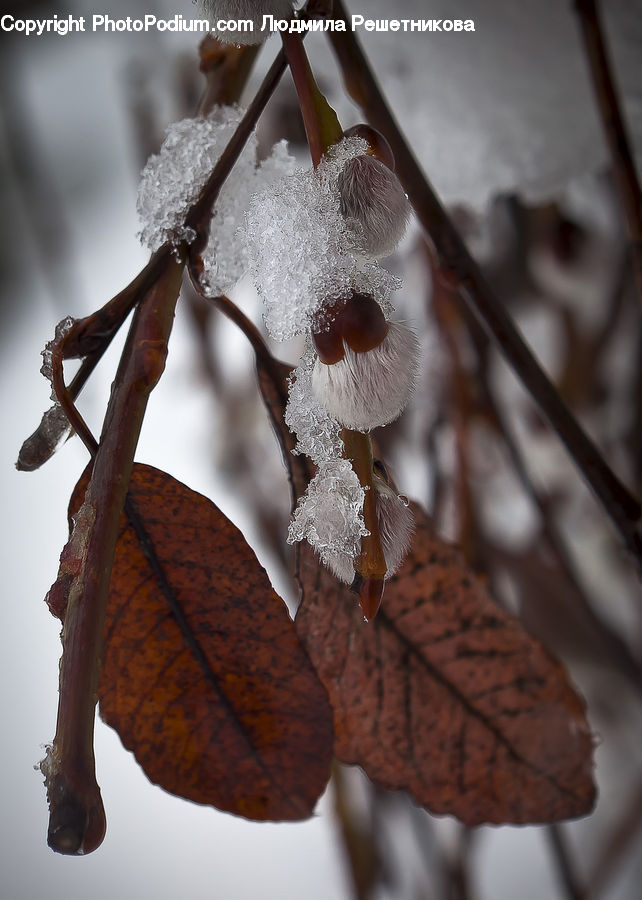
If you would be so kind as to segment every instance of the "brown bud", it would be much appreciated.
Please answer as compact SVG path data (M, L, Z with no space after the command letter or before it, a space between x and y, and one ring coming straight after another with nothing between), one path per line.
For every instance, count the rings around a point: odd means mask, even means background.
M395 161L393 151L384 135L380 132L367 124L362 123L349 128L344 133L344 137L360 137L368 143L368 148L367 153L387 166L391 171L395 172Z

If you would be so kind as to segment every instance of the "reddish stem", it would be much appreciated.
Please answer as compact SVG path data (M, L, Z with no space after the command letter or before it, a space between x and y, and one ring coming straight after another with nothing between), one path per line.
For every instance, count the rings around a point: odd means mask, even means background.
M71 538L63 553L59 578L54 590L66 591L66 609L62 636L63 650L60 673L60 691L56 735L45 766L50 812L48 843L57 852L72 854L89 853L102 843L105 829L105 815L96 779L93 746L94 717L110 574L136 446L149 395L162 373L184 265L167 256L163 270L137 309L118 370L84 502L77 516Z
M319 89L314 78L300 34L282 32L282 39L284 49L297 92L311 156L314 167L318 166L326 150L341 139L343 133L336 114Z
M640 304L642 305L642 194L631 146L614 79L598 10L597 0L576 0L576 9L580 20L585 50L589 64L597 103L607 144L609 149L615 182L624 215Z

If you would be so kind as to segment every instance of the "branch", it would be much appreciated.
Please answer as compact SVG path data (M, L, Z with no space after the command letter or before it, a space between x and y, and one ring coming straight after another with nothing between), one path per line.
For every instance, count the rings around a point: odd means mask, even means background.
M585 51L590 69L595 95L610 156L616 186L626 226L640 304L642 305L642 193L637 176L635 163L613 75L596 0L576 0L575 6L580 22Z
M636 526L642 514L640 504L611 470L592 441L584 432L535 358L470 254L408 146L386 103L357 38L350 28L342 0L335 0L335 17L346 21L346 30L328 32L349 93L362 110L371 125L381 131L390 143L395 157L397 173L412 202L418 217L443 265L457 276L463 298L498 346L567 450L625 542L638 565L642 568L642 537Z
M88 853L101 844L105 828L105 815L95 775L93 735L98 676L111 569L136 446L149 395L162 374L184 265L166 254L163 270L138 307L119 366L84 502L76 518L71 538L62 554L59 578L50 595L56 592L65 594L66 610L62 635L63 651L60 673L60 690L56 736L43 767L47 785L50 813L48 844L58 852L69 854Z
M190 210L185 220L185 227L194 229L197 237L190 247L190 259L195 263L191 268L197 275L199 280L202 273L201 255L207 243L213 206L223 183L231 171L266 105L275 90L286 67L285 56L282 49L277 55L251 103L211 174L197 201Z
M73 403L79 394L117 332L131 311L154 283L169 251L166 246L152 256L148 263L133 281L100 309L88 316L76 321L62 339L51 344L53 377L58 381L53 385L69 426L78 433L92 455L91 441L88 430ZM64 421L59 421L52 435L49 410L44 416L38 428L24 441L19 453L16 468L21 471L33 471L45 463L54 453L60 440L65 436ZM62 374L62 364L65 359L84 358L69 386L65 386Z
M548 838L549 844L559 877L564 889L565 895L569 900L586 900L586 893L581 886L573 863L571 859L563 831L560 825L554 824L548 827L545 832Z

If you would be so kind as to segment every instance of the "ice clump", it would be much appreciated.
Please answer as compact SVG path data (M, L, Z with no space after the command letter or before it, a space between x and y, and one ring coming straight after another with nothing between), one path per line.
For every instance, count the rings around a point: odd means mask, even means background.
M142 227L139 235L142 242L154 251L167 241L174 243L193 240L193 230L185 228L184 221L189 208L194 203L245 112L237 106L216 106L207 117L182 120L170 126L160 152L150 158L143 170L138 195L137 207ZM252 194L276 178L292 171L294 163L284 142L277 143L270 157L257 165L257 138L251 134L232 171L224 183L215 204L208 243L203 253L203 286L210 295L226 292L242 277L248 265L247 249L241 224Z
M291 432L297 436L296 452L308 456L315 464L320 465L325 461L341 458L344 446L341 437L341 427L337 421L333 419L315 397L312 390L312 372L316 358L314 350L309 346L291 376L289 387L289 397L285 412L285 421Z
M285 340L309 330L325 307L356 292L373 295L388 316L391 310L389 299L392 292L400 287L400 281L373 261L362 258L356 249L354 232L341 214L338 178L346 162L364 153L368 145L362 138L350 137L334 146L315 170L299 170L275 183L268 189L253 197L247 215L247 233L255 285L264 302L264 318L268 332L275 340Z
M315 549L323 563L341 580L351 583L354 573L353 560L360 550L360 538L368 534L363 517L364 492L354 471L348 460L339 459L324 462L300 499L289 526L288 543L306 540Z

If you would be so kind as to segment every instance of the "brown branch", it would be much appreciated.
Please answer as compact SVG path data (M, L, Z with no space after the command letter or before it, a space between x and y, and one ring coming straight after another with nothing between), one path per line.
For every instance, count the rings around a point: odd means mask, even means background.
M535 486L521 451L509 426L499 407L484 364L487 354L488 339L478 321L465 306L461 306L461 319L468 331L477 358L475 379L480 393L479 401L485 413L505 444L512 467L520 482L525 493L539 513L543 536L561 572L567 580L572 593L566 595L568 605L574 604L575 608L590 631L598 636L608 654L610 662L628 679L635 692L642 693L642 671L639 663L632 653L628 645L611 625L600 616L589 600L582 586L562 535L551 513L550 505ZM439 282L439 273L433 266L434 302L445 301L448 289ZM605 321L602 334L611 328L611 315ZM612 298L617 301L620 292L613 291ZM451 347L451 355L456 349Z
M196 238L190 248L190 258L195 261L195 270L199 276L202 272L202 262L200 257L207 243L213 206L222 184L230 173L267 103L279 82L286 67L285 55L281 50L273 62L250 105L225 149L216 164L196 203L191 208L185 220L185 227L195 230Z
M79 415L73 402L79 394L129 313L155 282L169 252L167 247L163 247L152 256L148 263L132 282L96 312L75 322L59 343L54 340L52 348L52 359L53 375L57 378L56 393L71 427L77 430L91 454L91 442L85 439L89 431ZM16 467L22 471L33 471L45 463L53 454L57 446L49 434L48 411L38 427L24 442L20 450ZM82 357L83 361L69 385L65 386L62 374L62 363L65 359Z
M260 45L250 45L236 46L222 43L209 34L199 45L200 70L206 77L206 87L198 107L198 114L205 117L215 106L223 104L228 105L239 101L260 49Z
M642 192L637 175L632 149L616 87L596 0L575 0L575 6L580 22L585 51L589 66L597 105L610 155L614 178L626 226L640 304L642 305Z
M332 770L333 805L342 847L344 863L352 882L354 900L371 900L384 871L384 866L375 830L358 815L351 800L348 779L342 765L335 760Z
M329 105L325 97L318 88L307 57L301 35L285 32L281 34L284 50L297 93L310 153L314 168L318 166L326 150L333 144L340 140L343 133L335 112Z
M553 429L558 434L581 473L596 495L638 564L642 567L642 537L637 527L642 513L639 501L631 494L607 464L593 442L582 429L537 361L474 261L408 146L383 96L357 38L350 28L342 0L335 0L335 17L346 21L346 32L328 32L344 78L348 92L363 111L370 124L382 132L392 147L399 177L412 202L418 217L443 266L455 274L465 301L497 344Z
M623 815L617 820L612 830L605 840L601 842L600 849L596 856L587 879L589 887L588 896L592 898L598 898L606 889L610 880L618 872L618 867L630 849L632 844L642 831L642 782L640 780L632 791L632 796L624 811Z
M586 900L587 895L580 883L573 863L570 856L566 840L561 825L551 825L545 831L559 878L564 889L565 895L569 900Z
M84 502L77 516L73 533L63 554L58 584L65 582L66 610L62 636L63 650L60 673L60 691L56 735L43 770L46 776L50 811L48 843L56 851L69 854L88 853L101 844L105 828L105 816L95 775L93 736L96 696L110 574L136 446L149 395L162 374L184 264L166 255L164 268L136 311L118 370Z

